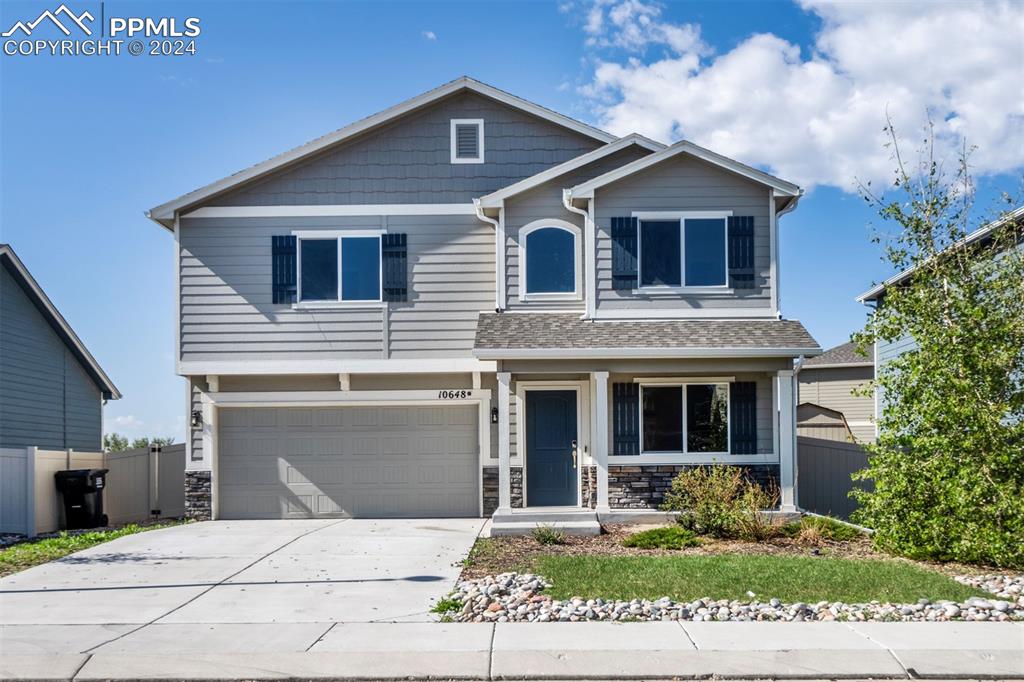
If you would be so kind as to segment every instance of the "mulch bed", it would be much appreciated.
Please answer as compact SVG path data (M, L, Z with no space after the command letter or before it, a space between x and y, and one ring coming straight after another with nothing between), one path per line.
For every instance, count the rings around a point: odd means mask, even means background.
M621 542L628 536L652 526L622 525L605 525L603 534L598 536L566 536L563 544L541 544L530 536L499 537L479 540L464 565L461 578L465 580L508 572L532 572L535 558L542 555L603 556L698 556L725 554L770 555L787 556L819 556L835 558L855 558L892 559L893 557L876 551L872 548L870 539L865 537L843 542L820 540L812 544L784 537L758 542L702 538L701 546L677 550L647 549L624 547ZM914 562L950 575L981 574L994 570L985 567Z

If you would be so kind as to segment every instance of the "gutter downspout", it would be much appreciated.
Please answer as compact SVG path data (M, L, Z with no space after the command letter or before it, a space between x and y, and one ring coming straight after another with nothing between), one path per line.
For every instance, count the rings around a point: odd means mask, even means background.
M503 207L500 211L500 219L494 219L485 215L480 199L474 197L473 202L476 216L479 220L491 224L495 230L495 263L496 267L495 274L496 278L495 297L495 312L499 313L503 312L505 305L505 273L504 246L505 240L503 218Z
M587 210L579 209L572 205L572 193L570 189L563 189L562 196L562 202L567 211L584 216L585 247L585 287L587 293L585 299L586 310L582 319L594 319L596 311L596 230L591 212L592 202L588 199Z
M775 211L773 206L776 238L776 250L775 259L776 279L775 283L776 305L776 312L778 319L782 319L781 304L781 264L779 254L781 250L778 245L779 239L779 233L778 220L784 215L796 209L800 197L804 194L801 188L800 191L786 207L780 211Z

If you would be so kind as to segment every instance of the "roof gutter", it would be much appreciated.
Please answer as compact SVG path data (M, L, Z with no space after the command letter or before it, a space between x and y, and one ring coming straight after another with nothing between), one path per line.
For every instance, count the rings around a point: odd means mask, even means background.
M507 360L516 359L551 359L584 358L619 359L642 358L711 358L766 357L792 358L822 354L821 348L690 348L653 347L649 348L543 348L525 349L503 348L477 348L472 351L474 356L481 359Z

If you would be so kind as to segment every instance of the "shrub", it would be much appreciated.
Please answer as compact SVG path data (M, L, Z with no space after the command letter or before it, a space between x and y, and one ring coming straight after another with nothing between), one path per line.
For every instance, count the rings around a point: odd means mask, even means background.
M808 545L820 545L823 541L842 542L847 542L863 537L863 532L852 526L827 517L806 516L801 519L785 524L782 528L782 534L795 540L801 544Z
M678 525L656 528L632 534L622 542L623 546L644 549L663 549L676 550L696 546L700 544L694 532Z
M662 508L671 511L680 511L679 523L698 534L721 538L738 538L760 541L778 535L782 524L773 516L760 513L777 505L778 495L774 489L765 489L748 479L741 468L730 466L708 466L685 469L674 478Z
M463 602L451 596L448 596L441 599L431 608L431 612L441 614L447 614L461 611L463 607Z
M565 544L566 540L565 533L549 525L538 525L531 533L534 540L543 545L558 545Z

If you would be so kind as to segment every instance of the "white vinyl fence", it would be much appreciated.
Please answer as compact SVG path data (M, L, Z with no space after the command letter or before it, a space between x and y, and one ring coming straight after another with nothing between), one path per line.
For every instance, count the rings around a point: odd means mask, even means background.
M55 486L54 473L64 469L109 468L103 492L104 511L113 525L142 521L157 516L170 518L184 516L184 443L164 447L142 448L113 453L42 450L34 447L0 449L0 532L25 534L31 536L59 529L63 524L63 502Z

